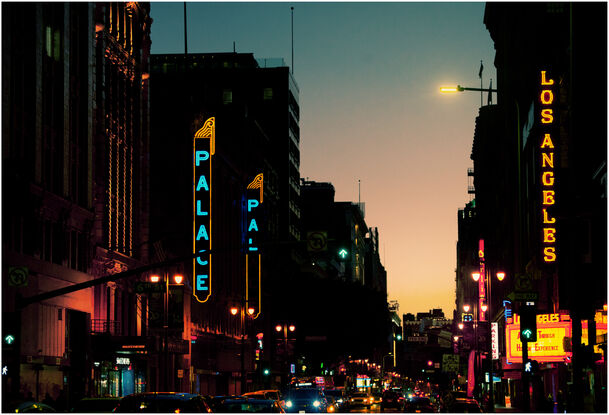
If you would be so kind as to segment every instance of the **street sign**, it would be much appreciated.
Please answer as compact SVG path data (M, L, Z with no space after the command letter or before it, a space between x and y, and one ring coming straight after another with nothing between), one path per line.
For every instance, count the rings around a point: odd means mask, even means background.
M519 274L516 276L515 287L515 291L518 292L531 292L533 289L533 287L530 276L527 274Z
M539 297L539 296L538 292L530 291L528 292L513 292L508 295L508 298L513 301L537 301Z
M321 231L315 231L311 232L307 232L307 250L310 252L316 252L327 251L327 232Z
M161 283L155 283L143 281L136 281L133 286L135 292L139 294L144 293L157 293L165 291L165 284Z
M18 287L21 286L28 286L28 267L9 267L8 278L8 286Z
M443 354L442 359L442 371L444 372L448 372L457 373L459 370L459 355L451 354Z

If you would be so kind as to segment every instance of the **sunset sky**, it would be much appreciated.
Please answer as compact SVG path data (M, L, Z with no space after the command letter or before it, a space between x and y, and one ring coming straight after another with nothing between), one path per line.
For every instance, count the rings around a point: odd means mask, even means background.
M291 66L291 30L290 7L294 7L294 76L300 90L300 127L301 177L316 181L329 181L335 186L337 201L358 201L358 178L361 182L361 201L365 202L366 224L379 229L381 259L388 272L388 300L398 300L401 313L415 313L441 307L450 319L454 306L457 228L457 211L470 200L467 190L467 168L473 166L470 159L475 121L480 104L480 94L476 91L444 96L438 92L441 85L480 87L480 60L484 63L483 82L486 89L491 77L496 88L493 43L483 23L485 3L348 3L288 3L199 3L188 3L188 51L192 53L233 52L233 41L238 53L253 53L256 58L282 58ZM152 53L184 53L183 3L153 2L151 7L152 27Z

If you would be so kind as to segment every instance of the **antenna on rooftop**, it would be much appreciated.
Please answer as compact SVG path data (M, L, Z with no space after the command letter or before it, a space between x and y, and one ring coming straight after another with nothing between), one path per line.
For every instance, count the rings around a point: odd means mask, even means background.
M184 2L184 35L185 51L185 55L187 55L188 54L187 49L187 19L186 2Z
M294 38L293 19L293 14L294 8L292 5L291 10L291 48L292 62L291 67L292 65L292 74L294 74Z

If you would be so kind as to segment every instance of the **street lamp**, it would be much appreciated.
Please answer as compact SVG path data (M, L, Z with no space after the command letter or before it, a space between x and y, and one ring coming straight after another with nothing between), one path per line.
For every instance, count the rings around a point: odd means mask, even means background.
M252 318L255 313L255 309L251 307L239 306L241 307L233 306L230 309L230 314L235 316L239 313L240 314L241 336L241 351L240 355L241 371L241 394L245 393L247 385L246 381L245 360L245 317L247 312L248 317Z
M150 282L154 283L158 283L162 282L164 286L163 295L163 327L164 331L163 352L164 356L163 360L164 376L163 375L164 383L164 390L169 391L169 378L170 380L169 367L168 345L169 313L169 281L170 277L168 272L164 272L162 277L158 274L154 274L150 275ZM180 273L173 276L173 282L177 285L182 285L183 277Z
M385 358L393 356L393 353L391 352L390 351L387 355L383 356L382 360L381 375L381 381L384 383L385 362Z
M277 324L275 327L276 332L280 334L283 330L284 350L284 371L286 375L286 382L289 378L288 357L288 332L295 332L296 328L295 324Z

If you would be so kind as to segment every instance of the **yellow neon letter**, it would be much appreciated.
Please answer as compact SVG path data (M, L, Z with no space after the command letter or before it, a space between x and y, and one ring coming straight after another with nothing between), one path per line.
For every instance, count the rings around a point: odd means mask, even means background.
M554 153L553 152L551 153L542 153L542 167L547 167L554 168L554 156L553 158Z
M544 186L552 186L554 183L554 178L553 174L555 174L551 171L547 171L542 173L542 182Z
M552 243L556 242L556 238L555 233L556 235L556 229L554 228L545 228L543 229L544 233L544 237L543 242L546 243Z
M544 261L547 262L554 262L556 259L556 248L554 247L545 247L544 250Z
M551 79L547 80L546 79L546 71L541 71L541 85L552 85L554 84L554 80Z
M544 137L543 141L540 148L544 148L546 147L550 148L554 148L554 147L550 134L546 133Z
M542 123L552 123L553 121L553 110L551 109L542 109L541 113L542 117Z
M544 208L542 209L543 213L543 223L555 223L556 221L556 219L548 216L548 213L546 208Z
M543 190L543 205L554 205L555 202L554 197L555 193L554 190Z
M542 90L540 95L541 103L545 105L552 104L553 102L553 92L550 90Z

